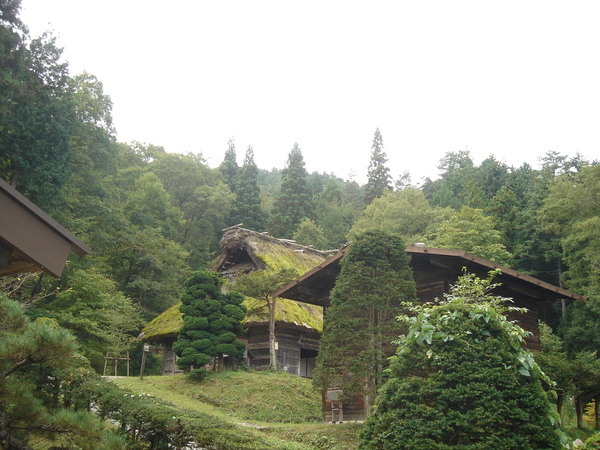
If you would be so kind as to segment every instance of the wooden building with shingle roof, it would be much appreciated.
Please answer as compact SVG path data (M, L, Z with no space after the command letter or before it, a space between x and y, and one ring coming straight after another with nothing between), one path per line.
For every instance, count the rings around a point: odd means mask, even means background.
M406 247L416 284L418 301L431 302L437 298L441 299L464 272L472 273L481 278L486 278L491 270L498 270L493 281L500 284L491 294L512 299L514 306L528 309L525 314L511 313L509 319L514 320L531 335L527 340L528 347L535 352L540 348L538 320L554 323L560 315L562 301L583 301L585 297L484 259L461 250L432 248L420 245ZM273 295L328 308L329 298L340 270L340 262L347 251L347 247L289 284L276 291ZM354 402L340 406L331 395L336 392L330 390L323 393L323 416L325 421L333 421L333 411L343 411L343 420L364 420L373 400L362 396L357 397Z

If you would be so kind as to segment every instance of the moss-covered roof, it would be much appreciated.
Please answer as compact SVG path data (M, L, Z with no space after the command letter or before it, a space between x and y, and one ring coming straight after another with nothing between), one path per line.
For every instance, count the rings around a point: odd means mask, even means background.
M244 272L267 269L277 271L284 269L293 269L302 274L317 266L328 257L328 253L297 244L293 241L274 238L268 235L241 228L234 227L226 230L221 240L220 246L222 251L213 268L219 273L226 276L234 275L240 271Z
M159 343L171 340L177 337L181 328L183 325L183 315L180 311L181 301L165 311L150 322L143 328L138 338L144 341L150 341Z
M282 298L278 298L276 304L276 311L275 318L277 322L291 324L302 327L309 328L321 333L323 329L323 311L322 307L294 301ZM246 297L244 304L248 309L249 312L246 317L242 322L246 326L259 324L265 324L268 320L268 311L265 302L251 297Z
M225 230L220 244L222 252L212 269L232 280L237 274L260 270L278 271L284 269L295 269L300 276L319 265L328 257L328 253L296 244L292 241L276 239L268 235L237 227L233 227ZM322 333L323 326L323 312L321 307L302 303L286 299L277 299L276 321L309 328ZM180 303L164 312L146 325L138 337L145 341L161 342L171 340L177 336L183 323L182 315L179 310ZM243 322L248 325L268 322L266 307L260 308L262 301L247 297L245 303L249 312Z

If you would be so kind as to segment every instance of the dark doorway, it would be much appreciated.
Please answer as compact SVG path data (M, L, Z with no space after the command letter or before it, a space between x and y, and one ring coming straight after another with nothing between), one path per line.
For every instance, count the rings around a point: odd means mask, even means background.
M300 376L307 378L312 378L314 369L315 368L316 358L318 351L314 350L306 349L301 349L300 354Z

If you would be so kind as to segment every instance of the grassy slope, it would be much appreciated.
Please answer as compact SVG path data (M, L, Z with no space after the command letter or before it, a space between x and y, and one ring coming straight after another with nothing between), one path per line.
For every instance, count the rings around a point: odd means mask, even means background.
M239 427L240 434L250 433L256 436L257 448L261 448L261 440L271 448L294 450L329 449L336 450L356 448L361 424L332 424L321 423L320 396L313 388L310 381L284 372L274 372L268 371L250 372L234 372L214 373L206 380L200 383L191 381L185 376L181 375L160 377L146 377L142 382L136 377L114 379L115 383L136 393L145 393L172 403L184 414L186 410L197 411L212 416L216 419ZM588 430L578 430L573 427L568 413L564 415L565 430L573 440L578 437L584 440L592 433Z
M282 372L263 371L257 372L217 372L201 383L191 381L185 376L145 377L143 381L132 377L114 379L115 383L136 393L145 393L177 405L184 415L185 410L199 411L240 427L243 433L253 432L259 435L275 448L303 450L318 449L352 449L356 447L360 425L356 424L330 425L321 422L321 407L320 394L311 386L311 381Z

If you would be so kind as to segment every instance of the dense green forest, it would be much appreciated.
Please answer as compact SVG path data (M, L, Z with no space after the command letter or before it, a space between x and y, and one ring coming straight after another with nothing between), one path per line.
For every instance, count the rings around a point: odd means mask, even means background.
M104 92L102 82L90 73L72 75L53 34L32 38L19 18L19 1L0 1L0 176L91 247L90 256L72 256L60 280L38 273L1 279L0 290L25 308L27 320L50 321L74 334L80 353L96 371L101 371L106 351L132 351L134 370L139 362L137 335L145 323L178 301L191 272L210 268L218 253L223 228L242 223L244 227L326 250L338 248L364 230L381 229L399 234L406 243L422 242L431 247L459 248L589 297L586 303L564 305L561 322L550 324L553 347L547 357L548 372L566 389L593 398L597 396L600 372L596 351L600 348L600 164L579 157L551 152L540 156L539 169L526 164L511 168L492 155L477 166L466 149L447 153L437 168L439 176L413 186L408 172L394 181L387 166L383 135L374 129L366 185L340 178L330 171L307 173L300 146L290 137L290 149L280 149L287 157L284 170L257 168L252 147L237 150L234 139L223 143L223 161L219 167L211 169L200 154L174 154L156 143L118 142L111 116L111 94ZM577 373L563 371L565 362L579 368Z

